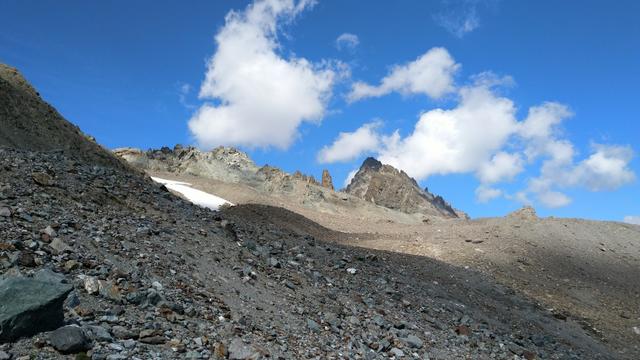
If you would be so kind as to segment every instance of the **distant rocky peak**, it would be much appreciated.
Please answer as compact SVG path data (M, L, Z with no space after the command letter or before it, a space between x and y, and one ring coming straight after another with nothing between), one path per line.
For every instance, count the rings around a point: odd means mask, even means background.
M347 193L382 206L407 213L420 213L428 215L452 218L463 217L467 215L456 210L440 196L434 195L427 191L420 188L416 180L407 175L404 171L397 169L390 165L384 164L375 158L369 157L363 163L345 190Z

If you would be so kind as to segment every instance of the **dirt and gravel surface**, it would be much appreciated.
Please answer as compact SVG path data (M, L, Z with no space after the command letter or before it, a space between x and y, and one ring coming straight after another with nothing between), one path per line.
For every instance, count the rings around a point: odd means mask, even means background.
M529 212L504 217L472 220L435 220L419 224L401 224L390 221L369 222L346 217L330 217L329 221L322 221L327 216L315 214L314 220L338 231L329 232L315 229L304 222L283 222L277 216L272 219L285 227L302 228L318 237L339 243L430 258L463 268L481 272L490 276L498 282L531 299L560 319L570 319L578 323L595 338L600 339L623 358L635 359L640 355L640 335L637 330L640 326L640 226L628 224L575 219L537 218Z
M188 181L198 188L221 196L237 204L263 204L281 207L304 216L307 220L300 223L285 221L273 215L271 220L287 228L301 228L318 238L343 244L426 257L459 267L482 272L555 314L560 319L568 318L578 323L592 336L604 342L622 358L634 359L640 355L640 227L624 223L552 218L538 218L531 208L504 217L469 220L414 216L392 211L372 213L365 209L338 203L335 210L317 206L286 196L261 192L251 187L176 173L153 173L159 176ZM307 221L324 226L321 230L309 225Z

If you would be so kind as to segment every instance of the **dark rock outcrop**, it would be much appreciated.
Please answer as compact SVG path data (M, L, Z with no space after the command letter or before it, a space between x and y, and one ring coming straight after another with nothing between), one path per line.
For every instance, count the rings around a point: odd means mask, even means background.
M0 343L13 341L21 337L31 336L40 332L52 330L61 326L64 320L63 305L66 297L72 290L72 285L62 283L52 274L46 271L32 278L18 276L10 277L0 282Z
M441 197L420 188L415 180L407 175L404 171L399 170L389 165L385 165L376 159L369 157L364 162L346 189L347 193L382 206L407 213L421 213L427 215L452 218L467 217L464 213L457 211Z

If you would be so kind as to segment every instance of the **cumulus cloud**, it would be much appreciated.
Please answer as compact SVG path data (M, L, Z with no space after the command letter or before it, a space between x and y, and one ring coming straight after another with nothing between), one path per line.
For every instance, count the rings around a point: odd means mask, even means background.
M567 196L561 192L553 191L545 191L537 194L538 200L544 205L550 208L557 208L566 206L570 204L572 200Z
M232 11L226 16L225 24L216 36L217 50L209 61L205 79L200 89L199 98L212 100L199 108L189 121L189 127L200 147L211 147L219 145L241 145L249 147L267 147L288 148L298 136L298 128L302 122L319 122L325 113L328 99L331 95L336 73L327 62L314 64L303 58L295 57L285 58L278 53L280 45L277 38L278 24L284 22L289 22L305 9L312 5L314 1L272 0L257 0L241 12Z
M421 115L411 134L403 138L396 138L379 151L380 161L402 169L416 179L423 179L435 174L442 174L476 172L499 151L517 126L515 116L516 108L511 100L498 96L485 86L471 86L460 89L460 101L456 107L448 110L438 109L427 111ZM486 170L487 177L490 171Z
M626 223L638 225L640 225L640 216L625 216L623 220Z
M486 203L493 199L503 195L503 191L499 189L486 186L482 185L475 189L477 190L475 192L477 202Z
M460 67L445 48L437 47L431 49L413 61L407 64L394 66L388 75L381 80L380 84L376 86L361 82L354 83L350 92L347 97L348 101L353 102L370 97L380 97L393 92L398 92L404 95L421 94L437 99L455 90L454 76Z
M355 49L359 44L360 42L358 36L354 34L350 33L344 33L340 35L339 35L336 40L336 47L338 50L342 50L346 49L351 50Z
M330 163L351 161L365 153L375 150L379 148L381 139L376 130L382 123L378 121L365 124L353 132L341 132L331 145L323 147L318 154L318 161L322 163Z
M477 175L481 182L487 184L495 183L512 179L521 172L524 170L524 163L520 153L512 154L501 151L494 155L489 161L482 163L477 171Z
M611 146L599 144L593 144L594 152L586 159L582 161L576 166L568 180L569 184L578 183L592 191L597 191L612 190L618 188L635 180L635 175L628 165L633 156L633 150L628 146Z

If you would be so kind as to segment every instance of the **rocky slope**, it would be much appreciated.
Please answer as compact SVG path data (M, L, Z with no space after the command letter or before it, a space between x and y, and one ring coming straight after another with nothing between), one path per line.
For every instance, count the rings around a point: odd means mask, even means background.
M66 120L51 106L42 100L39 94L22 76L16 69L0 63L0 117L1 121L0 132L0 146L26 150L41 151L59 151L72 158L107 166L123 167L124 163L113 157L109 152L100 146L90 137L82 133L79 128Z
M309 232L327 235L331 232L280 208L241 206L219 213L191 205L138 174L79 163L61 154L0 150L0 240L0 255L3 278L10 280L20 276L38 282L40 269L48 269L51 283L69 284L58 291L73 290L64 303L64 327L0 344L0 356L58 358L67 353L85 352L92 359L159 358L299 359L304 358L515 358L611 358L608 350L583 332L577 324L557 320L552 314L479 274L424 258L369 250L334 244L313 236ZM0 287L13 295L8 302L23 302L21 291L3 282ZM47 174L45 183L33 174ZM13 328L3 326L3 332L11 332Z
M454 218L467 218L467 215L453 208L440 196L433 195L426 189L421 189L415 180L411 178L404 172L370 157L366 159L345 190L347 193L382 206L407 213L417 213Z

